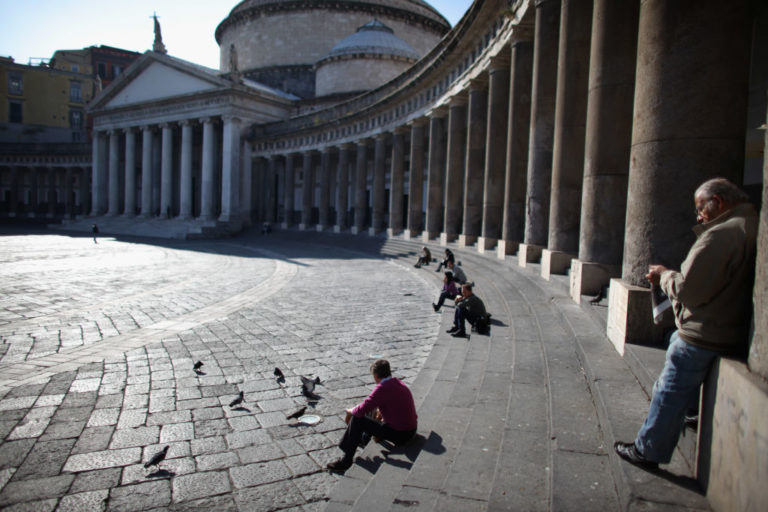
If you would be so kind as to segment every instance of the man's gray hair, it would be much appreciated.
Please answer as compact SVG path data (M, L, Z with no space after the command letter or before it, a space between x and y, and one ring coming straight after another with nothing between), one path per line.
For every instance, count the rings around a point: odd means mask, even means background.
M725 203L733 205L749 202L749 196L736 185L727 179L723 178L713 178L702 183L696 191L695 196L704 199L710 199L716 195L722 198Z

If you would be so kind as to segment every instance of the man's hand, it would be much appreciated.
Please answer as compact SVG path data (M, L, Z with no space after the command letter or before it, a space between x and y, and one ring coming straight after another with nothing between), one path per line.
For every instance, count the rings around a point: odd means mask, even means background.
M662 272L663 272L669 269L662 265L650 265L648 274L644 277L653 285L658 285L660 281L660 277Z
M348 409L344 412L346 412L345 423L348 425L350 422L352 418L353 414L351 409Z
M379 422L383 422L383 418L379 409L378 408L374 411L373 418L373 419Z

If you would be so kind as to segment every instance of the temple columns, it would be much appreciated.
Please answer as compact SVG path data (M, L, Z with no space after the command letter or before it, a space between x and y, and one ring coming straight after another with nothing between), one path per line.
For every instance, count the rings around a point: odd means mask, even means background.
M153 143L153 134L150 126L142 126L142 194L141 215L148 218L152 213L152 192L153 174L152 157L153 151L152 147Z
M444 219L443 228L440 238L441 245L446 245L456 239L461 231L462 209L462 192L466 151L467 111L467 99L462 93L452 98L449 105L447 139L447 156L445 176L444 199Z
M358 234L364 230L367 206L366 193L368 169L368 158L367 151L368 139L357 140L357 150L355 171L354 200L354 225L352 228L352 234Z
M584 155L592 10L592 0L570 0L562 3L560 30L560 37L552 175L550 202L548 247L542 253L541 275L547 280L551 274L565 274L578 250Z
M349 165L349 156L351 144L344 144L339 147L339 156L337 165L336 194L336 223L334 227L334 232L339 233L346 229L347 225L348 209Z
M136 210L136 195L137 191L136 178L136 131L132 128L125 129L125 181L124 204L124 215L130 217L135 216Z
M330 198L331 176L331 167L332 147L324 147L321 152L320 165L320 189L318 207L318 221L316 227L317 231L322 231L328 227L330 223L329 219L330 215Z
M302 172L303 177L302 198L302 204L301 221L299 227L300 230L308 229L311 222L311 218L315 183L313 163L315 151L307 151L303 153Z
M463 227L458 243L460 247L467 247L476 243L482 231L484 180L487 132L488 96L487 81L483 79L477 79L470 82L469 89L469 96L466 161L464 182Z
M172 215L173 179L173 126L169 124L161 124L162 133L161 148L161 190L160 215L169 219Z
M423 227L423 207L424 155L425 119L417 119L411 123L409 183L408 215L407 224L407 228L404 234L406 240L413 238L421 234Z
M294 196L295 192L295 154L289 154L285 156L284 200L284 217L282 227L286 228L293 224L294 220L294 208L295 200Z
M201 213L200 217L204 220L213 220L215 217L214 189L215 139L214 127L212 118L204 118L200 120L203 124L203 135L201 191Z
M560 0L543 0L536 3L532 90L532 97L527 176L526 212L524 242L519 248L518 259L520 265L525 266L527 262L539 261L542 250L547 242L548 232L555 110L558 46L560 14Z
M508 115L509 89L509 60L505 53L503 58L494 58L490 64L489 70L488 105L483 203L482 224L482 235L478 240L477 249L482 253L495 247L497 241L501 236L503 217L503 209L505 174Z
M369 230L369 235L374 235L385 230L386 200L386 191L385 187L386 171L386 156L387 134L382 132L375 137L374 156L374 169L372 189L372 221Z
M389 226L387 230L387 236L393 236L399 234L403 231L404 223L404 205L403 201L404 187L404 166L405 132L403 127L397 127L393 134L392 151L390 173L390 194L389 217Z
M190 121L181 121L181 147L180 170L180 206L179 217L184 220L192 218L193 214L193 172L192 168L193 146L193 127Z
M528 158L530 115L531 106L530 101L531 90L533 46L530 41L517 41L511 44L511 63L507 140L502 236L497 245L497 256L502 259L507 255L514 254L524 236L526 173Z
M609 282L610 278L619 276L623 252L625 211L627 202L627 188L632 128L639 4L635 2L622 6L611 0L595 0L593 10L588 98L578 260L572 260L570 279L570 295L579 304L583 295L597 295Z
M92 167L93 171L92 190L92 206L91 215L96 216L103 214L106 210L105 205L106 199L103 192L105 183L105 170L103 166L104 146L104 133L99 131L93 130L92 153Z
M429 114L430 124L428 162L427 194L426 215L426 227L422 235L424 243L435 237L440 233L443 222L443 191L446 154L445 120L446 112L444 108L440 108Z

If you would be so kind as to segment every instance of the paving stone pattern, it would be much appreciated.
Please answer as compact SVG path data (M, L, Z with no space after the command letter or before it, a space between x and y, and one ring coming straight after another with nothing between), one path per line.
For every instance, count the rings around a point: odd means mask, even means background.
M248 241L144 243L48 235L0 237L0 335L3 347L0 374L7 379L23 378L25 361L50 360L49 372L35 382L6 388L0 403L0 508L11 510L321 510L337 477L321 470L336 455L344 410L367 394L373 385L367 370L374 356L381 354L391 361L396 374L410 383L420 371L436 339L440 318L431 311L434 283L415 272L377 258L364 257L341 249L287 246L279 259L264 258L262 249ZM186 328L115 355L114 346L104 361L56 365L51 353L63 356L84 345L105 346L118 335L142 332L148 326L183 316ZM308 410L324 419L314 427L298 426L284 415L309 401L301 395L299 375L321 376L320 397ZM265 282L280 284L245 304L226 300L254 289ZM145 469L142 464L165 445L171 446L159 469ZM240 390L246 398L240 409L227 406ZM287 375L285 384L277 383L272 373L276 365ZM231 308L212 320L210 307ZM191 368L197 359L205 363L199 376ZM281 280L274 275L290 269Z

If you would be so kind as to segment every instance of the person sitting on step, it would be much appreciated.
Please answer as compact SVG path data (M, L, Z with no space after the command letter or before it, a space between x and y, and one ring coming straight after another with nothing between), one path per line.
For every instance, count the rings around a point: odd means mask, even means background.
M485 319L487 316L485 305L481 299L473 293L473 288L471 284L467 283L462 286L461 295L456 297L456 306L454 316L454 327L446 332L450 334L454 337L466 337L465 320L469 321L471 325L475 325L480 319Z
M453 277L454 281L460 285L462 285L468 282L466 275L460 265L459 265L452 261L447 262L447 269L453 273Z
M427 247L423 245L422 251L417 262L413 267L419 268L423 265L427 265L431 262L432 258L431 253Z
M443 266L447 266L448 262L455 262L455 260L454 255L450 249L446 248L445 251L445 258L438 266L435 272L439 272Z
M456 286L452 272L446 270L443 281L443 285L437 304L432 303L435 312L437 313L447 298L454 299L459 295L459 291Z

